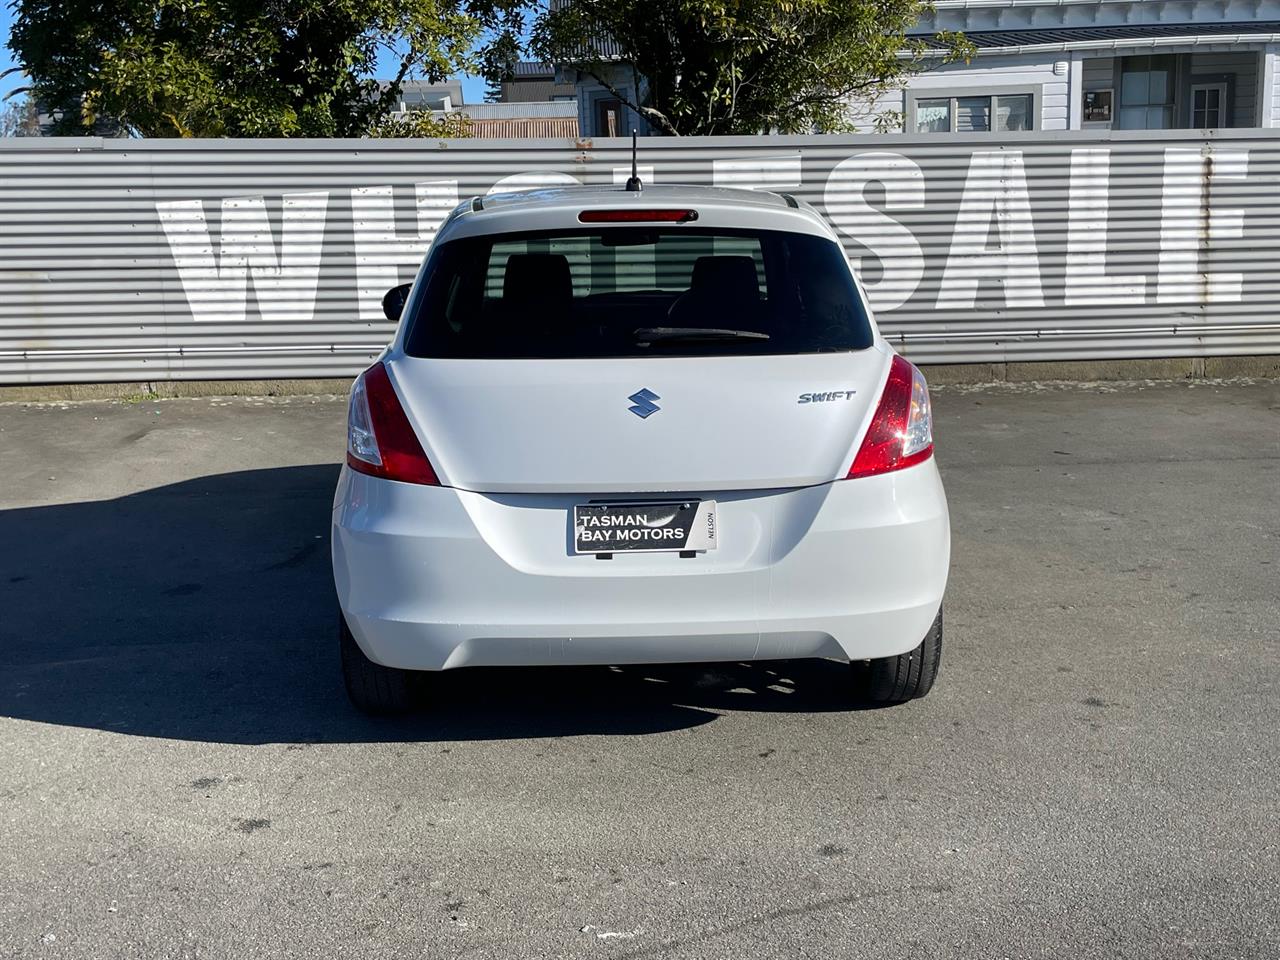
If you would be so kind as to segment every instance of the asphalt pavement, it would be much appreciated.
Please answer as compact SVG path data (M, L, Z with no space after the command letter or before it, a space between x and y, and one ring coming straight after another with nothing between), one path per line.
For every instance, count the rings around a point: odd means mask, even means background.
M1276 958L1280 936L1280 381L949 387L935 392L939 460L951 502L954 540L942 674L928 699L891 710L849 711L843 693L847 667L826 661L657 668L459 671L435 711L403 721L372 721L353 712L340 686L328 549L328 513L343 443L344 401L334 397L0 405L0 957L699 958Z

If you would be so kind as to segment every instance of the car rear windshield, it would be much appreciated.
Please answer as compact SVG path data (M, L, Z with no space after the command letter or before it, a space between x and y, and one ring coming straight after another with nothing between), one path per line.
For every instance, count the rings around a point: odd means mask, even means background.
M822 237L786 232L685 228L616 227L461 238L438 245L429 256L424 283L410 302L405 351L412 356L436 358L567 358L696 355L793 354L863 350L873 343L867 314L839 245Z

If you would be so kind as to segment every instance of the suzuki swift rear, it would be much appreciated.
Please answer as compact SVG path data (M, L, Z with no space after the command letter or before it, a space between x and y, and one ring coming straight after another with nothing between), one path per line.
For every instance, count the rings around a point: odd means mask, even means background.
M495 196L461 206L445 221L405 301L400 287L385 302L400 326L387 352L355 383L350 400L348 453L335 496L332 543L346 687L357 706L375 713L404 709L424 672L488 665L622 664L818 657L852 662L851 694L864 701L892 704L926 694L938 670L949 547L949 515L934 459L929 398L922 375L881 340L835 235L815 211L787 197L744 191L657 187L644 190L577 188Z

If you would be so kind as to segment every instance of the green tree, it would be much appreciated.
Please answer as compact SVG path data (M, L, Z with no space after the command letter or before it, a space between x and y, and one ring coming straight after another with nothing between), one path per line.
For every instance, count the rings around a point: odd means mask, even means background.
M465 138L471 136L471 120L464 112L449 113L436 120L429 111L412 110L398 116L387 116L378 121L370 131L370 136L381 138L415 138L446 139Z
M902 85L908 76L933 62L969 58L973 47L958 34L938 35L939 48L904 34L930 6L918 0L577 0L552 4L534 23L530 48L538 58L574 67L599 82L663 133L684 135L833 132L856 128L866 113L858 108ZM631 90L642 90L639 98L625 96L618 81L619 68L633 71Z
M514 75L514 63L520 59L523 45L520 32L508 29L491 34L477 52L478 72L486 79L485 102L497 102L501 100L502 82L511 80ZM526 7L536 8L536 0L526 0Z
M31 94L55 116L54 134L80 133L100 116L111 117L132 133L144 136L360 136L372 130L397 104L403 80L414 76L436 82L461 70L480 70L485 48L522 32L524 0L16 0L17 15L9 45L32 79ZM395 79L387 85L372 78L380 56L395 63Z
M29 97L17 97L0 104L0 137L40 136L39 114L35 104Z

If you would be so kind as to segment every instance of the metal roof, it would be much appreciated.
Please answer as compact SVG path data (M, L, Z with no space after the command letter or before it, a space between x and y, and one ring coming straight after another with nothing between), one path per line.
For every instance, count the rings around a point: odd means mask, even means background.
M584 49L576 51L576 56L571 59L609 61L622 59L622 49L617 40L605 31L601 29L595 31L594 35L590 37ZM575 0L550 0L550 11L554 13L570 5Z
M1141 40L1213 35L1272 34L1280 33L1280 21L1220 21L1212 22L1173 24L1148 24L1020 30L966 31L964 36L979 49L984 49L1123 40ZM931 36L925 38L930 45L940 47L946 45Z
M542 118L536 117L472 120L469 125L468 136L473 139L490 138L561 138L576 139L580 132L577 114L571 117L560 117Z
M528 61L520 61L512 64L511 69L512 76L519 79L548 78L554 76L554 67L551 63Z
M510 120L564 118L572 118L576 121L578 114L578 105L573 99L564 101L521 101L464 105L458 109L474 120Z

